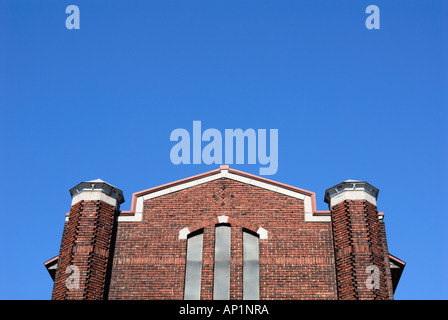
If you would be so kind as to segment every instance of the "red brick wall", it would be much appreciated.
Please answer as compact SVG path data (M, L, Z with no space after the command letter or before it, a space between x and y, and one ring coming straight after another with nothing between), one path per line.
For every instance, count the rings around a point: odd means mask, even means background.
M331 211L336 262L336 267L338 294L338 298L343 300L352 299L389 299L389 289L388 276L386 272L386 257L382 230L378 216L377 208L369 202L362 200L346 200L332 207ZM375 266L379 268L379 288L375 289L370 288L366 285L366 281L370 274L365 270L369 266Z
M385 224L384 220L379 220L379 225L381 230L382 244L383 245L384 261L386 270L387 284L388 299L392 300L394 299L393 292L393 288L391 271L389 265L390 265L389 252L387 242Z
M104 290L106 283L106 275L115 214L115 207L100 201L80 201L71 207L69 221L65 223L54 286L53 290L52 299L86 299L93 300L102 299L106 296ZM79 288L67 288L66 281L69 276L76 276L65 272L68 266L75 266L79 271Z
M305 222L303 201L264 189L227 179L220 179L214 181L145 201L142 222L118 222L110 285L109 299L183 299L186 252L186 240L179 240L179 230L189 226L190 232L204 227L201 299L213 299L213 272L215 225L217 216L228 216L231 227L231 299L242 299L242 229L246 228L255 231L261 226L268 231L268 239L260 239L260 299L336 299L337 295L331 222Z

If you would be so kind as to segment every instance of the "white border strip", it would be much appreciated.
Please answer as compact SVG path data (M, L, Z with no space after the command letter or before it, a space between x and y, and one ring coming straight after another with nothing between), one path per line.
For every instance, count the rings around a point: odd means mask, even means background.
M305 221L308 222L331 222L331 216L317 216L313 215L312 205L312 201L311 196L306 196L304 200L304 209Z
M92 201L99 200L107 203L113 206L117 206L117 200L114 198L107 195L102 191L104 190L95 190L89 191L83 190L83 191L77 194L75 194L72 198L71 206L81 201Z

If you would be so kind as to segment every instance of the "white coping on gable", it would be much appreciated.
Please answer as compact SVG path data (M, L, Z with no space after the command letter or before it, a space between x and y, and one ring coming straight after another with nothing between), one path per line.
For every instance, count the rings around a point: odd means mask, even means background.
M312 200L310 196L306 196L304 200L304 207L305 221L308 222L331 222L331 216L315 216L313 213L312 204Z
M138 222L142 221L143 211L143 204L144 200L143 197L138 197L136 201L136 205L135 214L132 216L118 216L118 221L121 222Z
M212 181L223 178L227 178L232 180L251 185L282 194L299 199L304 200L305 214L305 221L316 222L331 221L331 216L314 216L313 213L311 196L290 190L264 182L258 180L252 179L228 172L228 170L222 170L218 173L210 176L187 182L138 197L134 216L119 216L117 221L130 222L134 221L137 222L142 220L143 208L143 201L155 198L185 189L189 188Z
M196 186L205 183L222 178L222 175L223 174L219 173L214 175L202 178L181 184L168 188L158 191L142 196L143 200L146 200L158 197L178 191Z

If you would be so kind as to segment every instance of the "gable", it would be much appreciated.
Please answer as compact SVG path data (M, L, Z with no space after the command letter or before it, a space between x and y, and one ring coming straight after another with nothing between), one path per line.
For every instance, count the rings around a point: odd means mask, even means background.
M121 211L117 221L130 222L137 222L142 220L143 210L143 202L152 199L219 179L229 179L282 194L290 197L299 199L304 201L305 213L305 221L310 222L330 222L330 211L316 211L316 204L315 193L302 189L284 184L271 180L247 173L233 169L230 169L228 165L221 165L219 169L214 170L201 174L142 191L133 194L131 207L131 211Z

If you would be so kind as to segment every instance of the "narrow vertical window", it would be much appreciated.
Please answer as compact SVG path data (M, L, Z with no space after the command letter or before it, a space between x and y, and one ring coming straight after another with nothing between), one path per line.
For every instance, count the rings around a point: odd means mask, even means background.
M231 229L230 225L226 224L220 224L216 226L215 233L215 253L214 276L214 281L213 300L230 300L230 249Z
M259 235L248 230L243 230L243 300L259 300Z
M187 243L187 251L186 272L185 277L184 300L200 300L201 284L202 261L203 237L203 230L199 230L199 231L192 233L188 236Z

